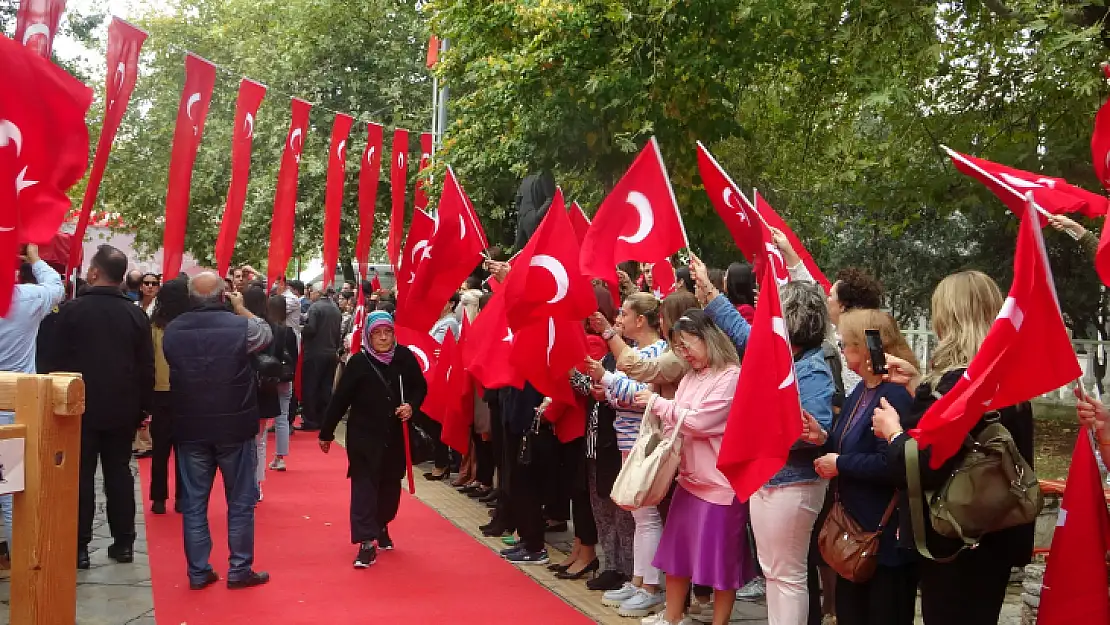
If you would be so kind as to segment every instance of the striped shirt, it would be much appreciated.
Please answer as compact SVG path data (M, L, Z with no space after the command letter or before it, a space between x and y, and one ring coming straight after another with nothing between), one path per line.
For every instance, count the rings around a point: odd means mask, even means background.
M643 411L633 407L634 398L638 391L649 388L648 384L633 380L622 372L606 372L602 380L606 390L607 402L616 409L616 418L613 423L617 439L618 449L624 453L631 450L639 434ZM641 358L650 359L659 357L667 348L666 340L660 339L652 344L635 349Z

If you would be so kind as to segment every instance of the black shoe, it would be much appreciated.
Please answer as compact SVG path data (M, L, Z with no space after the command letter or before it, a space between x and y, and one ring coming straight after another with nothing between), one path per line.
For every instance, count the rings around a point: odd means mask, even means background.
M153 450L147 450L145 451L139 451L133 452L133 456L137 459L149 458L153 456Z
M498 500L500 496L500 490L494 489L487 494L477 499L482 503L487 503L494 502Z
M578 571L572 572L568 569L556 573L556 578L566 580L577 580L596 572L599 569L600 563L596 557L591 563Z
M495 520L488 524L480 527L483 535L487 537L499 537L505 534L509 530L504 526Z
M557 574L562 573L568 570L567 566L561 563L555 563L547 565L547 570Z
M423 476L425 480L432 481L443 481L447 480L450 476L450 470L446 470L437 476L434 472L426 472Z
M204 580L198 583L196 582L190 582L190 589L196 591L202 590L219 581L220 578L216 572L210 569L206 574Z
M622 587L627 578L621 572L613 570L606 570L593 579L587 581L586 585L589 590L594 591L602 591L617 590Z
M555 523L548 523L545 528L545 532L551 533L555 533L564 532L568 531L568 525L566 521Z
M239 580L227 580L227 589L242 589L249 588L265 584L270 581L270 577L268 573L264 572L258 572L252 571L246 578Z
M370 567L376 562L377 556L377 549L372 545L367 546L363 545L359 549L357 556L353 564L354 568L361 569L365 569Z
M77 569L82 570L88 570L91 565L90 557L87 548L79 548L77 556Z
M152 513L160 515L166 514L166 504L164 500L160 501L156 501L152 502L151 509Z
M394 550L394 543L388 533L388 529L383 527L379 535L378 542L378 548L385 551Z
M490 488L483 485L467 494L468 497L479 501L486 496L493 492Z
M457 488L458 492L462 494L470 496L474 492L485 489L484 485L477 483L470 483Z
M119 545L113 544L107 548L107 556L119 563L132 563L134 560L133 546L129 545Z

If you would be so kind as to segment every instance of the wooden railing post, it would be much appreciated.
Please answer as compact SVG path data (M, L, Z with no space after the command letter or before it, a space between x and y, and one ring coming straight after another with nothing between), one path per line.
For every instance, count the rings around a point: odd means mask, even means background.
M13 494L12 565L10 584L10 624L15 625L68 625L76 621L76 559L81 427L81 416L84 411L84 383L77 374L33 375L2 373L0 377L0 410L14 410L16 425L0 427L0 438L25 437L24 456L25 481L24 490Z

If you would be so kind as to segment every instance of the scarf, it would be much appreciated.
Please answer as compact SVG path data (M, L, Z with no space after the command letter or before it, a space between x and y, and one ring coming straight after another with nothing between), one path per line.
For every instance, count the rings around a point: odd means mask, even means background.
M381 363L388 366L391 362L395 352L396 342L391 347L388 351L380 353L373 349L371 338L371 332L376 328L386 326L393 328L394 323L392 317L387 311L376 310L369 313L365 320L363 329L361 350Z

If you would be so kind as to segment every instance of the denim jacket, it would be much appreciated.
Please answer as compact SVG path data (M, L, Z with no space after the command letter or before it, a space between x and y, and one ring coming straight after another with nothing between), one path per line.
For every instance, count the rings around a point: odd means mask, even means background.
M832 422L832 400L835 393L835 384L830 371L825 361L822 349L818 346L795 357L795 375L803 408L813 416L824 429L829 430ZM819 447L798 441L792 448L784 467L768 481L767 486L774 487L820 480L813 466L813 462L820 454ZM724 296L718 296L706 306L705 312L730 338L739 351L743 351L751 332L751 326Z

